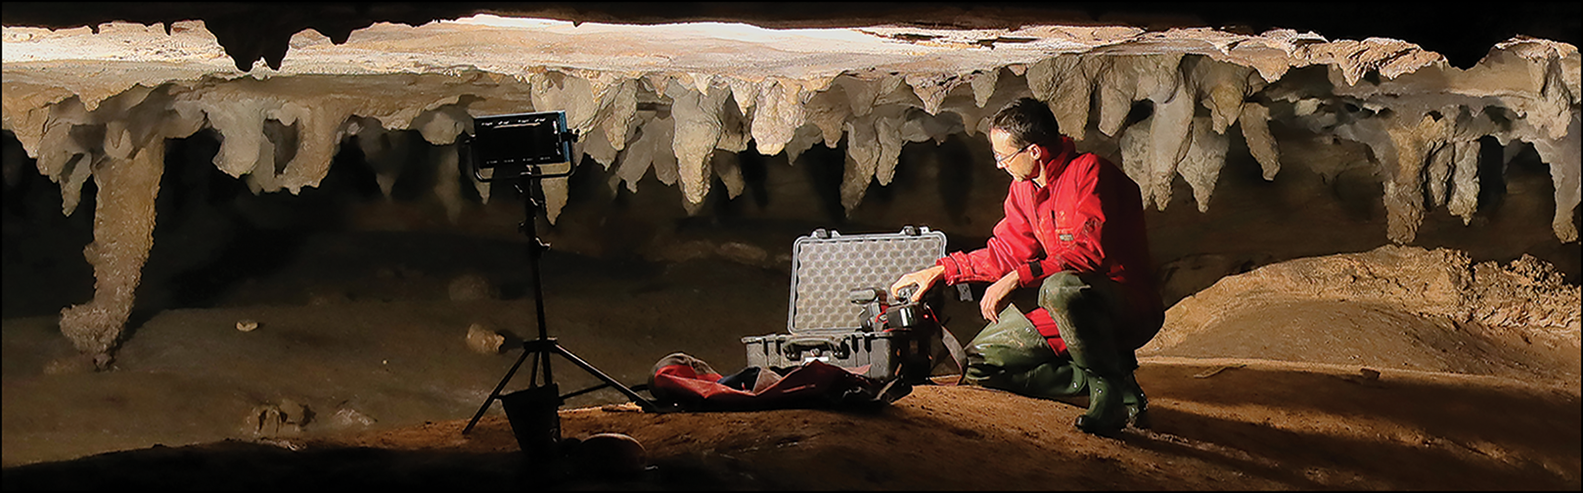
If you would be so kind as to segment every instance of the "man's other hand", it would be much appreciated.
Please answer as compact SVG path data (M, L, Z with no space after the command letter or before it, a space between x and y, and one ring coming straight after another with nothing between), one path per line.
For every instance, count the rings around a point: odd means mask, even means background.
M998 314L1005 299L1018 285L1020 278L1017 272L1013 270L991 285L986 289L980 303L981 312L985 319L992 323L998 322Z
M916 286L916 290L911 293L910 300L921 300L925 294L942 277L944 270L943 266L936 265L904 275L897 280L890 288L890 295L892 299L901 299L899 294L901 290L910 286Z

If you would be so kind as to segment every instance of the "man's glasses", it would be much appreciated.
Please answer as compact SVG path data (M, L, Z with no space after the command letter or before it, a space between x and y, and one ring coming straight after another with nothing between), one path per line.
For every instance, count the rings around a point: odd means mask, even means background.
M1030 143L1017 151L1009 155L1003 157L998 155L993 156L998 167L1005 164L1005 162L1026 151L1034 144Z

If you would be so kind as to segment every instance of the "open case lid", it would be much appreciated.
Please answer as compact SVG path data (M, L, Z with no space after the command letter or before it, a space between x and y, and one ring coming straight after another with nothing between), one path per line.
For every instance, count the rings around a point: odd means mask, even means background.
M900 233L882 233L843 235L837 232L819 229L794 241L787 330L793 333L825 331L849 331L859 328L863 307L848 301L848 294L851 290L865 288L887 289L902 275L931 266L945 254L946 238L944 233L924 227L905 226Z

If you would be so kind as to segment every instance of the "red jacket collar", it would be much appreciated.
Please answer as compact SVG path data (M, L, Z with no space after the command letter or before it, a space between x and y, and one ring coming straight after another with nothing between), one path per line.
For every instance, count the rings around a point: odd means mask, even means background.
M1047 187L1055 181L1065 169L1067 165L1076 154L1075 145L1070 138L1062 136L1059 140L1058 148L1052 150L1055 156L1043 164L1044 168L1045 186Z

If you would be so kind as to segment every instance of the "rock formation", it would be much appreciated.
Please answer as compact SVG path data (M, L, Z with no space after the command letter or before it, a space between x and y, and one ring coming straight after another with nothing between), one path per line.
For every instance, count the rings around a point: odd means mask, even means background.
M4 27L3 125L37 161L37 171L61 185L63 213L73 214L88 177L97 184L94 242L84 249L98 280L93 301L62 310L62 330L84 352L105 352L121 334L150 247L164 142L212 128L222 141L212 164L262 194L319 186L342 143L354 135L389 195L399 146L426 146L453 220L463 203L461 187L474 187L487 202L488 189L457 170L457 139L482 115L561 110L580 136L574 150L615 174L610 185L634 191L651 170L660 183L681 188L684 210L696 214L717 177L733 198L743 190L738 153L787 154L790 162L814 145L848 143L839 201L849 212L861 203L871 183L890 184L904 144L986 132L989 115L1011 99L1030 95L1047 103L1082 149L1119 149L1116 161L1142 187L1145 205L1164 210L1178 175L1190 186L1199 211L1207 210L1233 135L1241 135L1269 181L1296 161L1324 173L1341 163L1282 155L1283 138L1319 146L1361 145L1383 188L1390 240L1411 244L1426 211L1442 207L1469 221L1478 206L1478 149L1489 136L1509 151L1529 143L1549 166L1555 202L1552 230L1560 242L1578 241L1573 214L1580 201L1579 52L1572 44L1518 36L1494 46L1479 64L1464 70L1408 41L1380 38L1349 40L1279 29L1253 35L1202 28L1155 30L1121 26L1055 26L962 30L886 26L824 29L767 29L741 24L711 23L629 26L482 15L415 26L380 23L334 39L309 28L294 35L280 63L256 62L242 72L201 20L148 25L115 21L91 28ZM544 181L547 217L553 222L569 199L565 178ZM424 143L403 143L399 131L416 131Z

